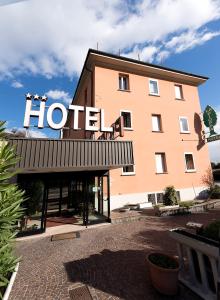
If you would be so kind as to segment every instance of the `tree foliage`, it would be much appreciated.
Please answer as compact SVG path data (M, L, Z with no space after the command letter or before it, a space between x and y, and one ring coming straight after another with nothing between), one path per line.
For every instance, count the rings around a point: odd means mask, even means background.
M202 177L201 180L202 178L202 182L206 187L207 185L208 189L212 189L212 188L214 185L214 181L212 169L210 166L205 172Z
M163 203L165 206L174 205L178 204L178 198L177 193L174 187L175 186L168 186L165 188L165 192L163 196Z
M209 128L210 130L210 136L216 134L216 132L214 130L214 126L216 125L217 121L217 117L216 113L212 107L208 105L205 110L203 114L203 118L205 126Z
M16 184L11 184L10 179L16 174L10 170L16 164L17 160L15 154L14 148L9 145L4 139L4 122L0 122L0 299L3 297L2 293L7 285L10 275L14 270L18 260L13 253L13 248L14 240L16 233L16 225L22 213L22 210L20 206L23 200L23 192L18 188Z

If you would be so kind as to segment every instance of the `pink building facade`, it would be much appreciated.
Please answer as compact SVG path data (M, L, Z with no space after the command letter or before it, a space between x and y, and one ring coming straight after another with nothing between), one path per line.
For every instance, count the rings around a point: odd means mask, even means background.
M205 144L203 134L203 126L201 120L201 110L198 92L198 87L206 81L207 77L191 74L154 65L94 50L89 50L73 100L74 105L97 107L105 110L105 126L113 125L116 129L110 133L90 132L85 130L85 118L83 113L79 113L79 126L81 130L76 131L71 129L73 124L74 117L73 112L69 113L66 128L63 133L63 139L73 139L77 138L98 139L129 140L133 142L134 160L134 165L112 170L110 170L110 187L111 193L110 206L111 210L127 204L146 203L157 203L161 201L163 192L166 186L173 185L179 193L180 200L190 200L201 196L201 192L206 188L201 179L210 165L207 143ZM117 129L119 124L123 124L123 128Z

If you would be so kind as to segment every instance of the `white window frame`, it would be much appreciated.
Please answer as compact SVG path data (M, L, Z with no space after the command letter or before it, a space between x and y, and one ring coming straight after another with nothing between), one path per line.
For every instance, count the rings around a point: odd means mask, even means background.
M149 85L149 95L159 96L160 95L159 84L158 80L157 79L149 78L149 83L148 81ZM153 81L157 83L157 85L158 93L151 92L150 87L150 82Z
M154 113L156 114L151 114L151 120L152 132L162 132L162 119L161 114L158 114ZM154 130L153 125L153 117L157 117L159 130Z
M155 155L155 162L156 170L156 174L166 174L167 172L167 168L166 157L166 153L164 152L155 152L154 157ZM159 154L164 158L164 162L163 160L164 166L163 165L164 169L163 172L158 172L157 168L157 164L156 155L160 155Z
M183 88L181 84L179 84L175 83L174 85L175 99L178 100L183 100L184 99L183 96ZM175 89L176 86L180 87L180 97L181 95L180 99L178 96L177 98L176 91L176 87Z
M124 173L123 168L122 166L122 171L121 175L123 176L127 176L136 175L136 169L134 164L133 167L133 172L125 172Z
M195 160L194 157L193 152L184 152L184 156L185 168L185 172L187 173L196 172ZM188 170L187 168L186 159L186 155L188 154L192 155L193 162L194 166L194 169L192 169Z
M130 89L129 76L130 75L126 74L119 73L118 76L119 90L122 91L130 91ZM127 89L123 88L120 88L120 84L121 86L120 81L120 77L125 77L127 82Z
M179 116L179 120L180 132L183 133L190 133L189 125L188 118L189 117L183 116ZM187 120L187 124L188 130L187 131L183 130L182 126L181 119L183 119Z
M124 127L124 130L129 130L127 131L132 130L133 130L133 122L132 118L133 120L132 115L132 111L126 110L122 110L124 109L120 110L120 116L122 116L122 112L129 113L130 113L131 119L131 127Z

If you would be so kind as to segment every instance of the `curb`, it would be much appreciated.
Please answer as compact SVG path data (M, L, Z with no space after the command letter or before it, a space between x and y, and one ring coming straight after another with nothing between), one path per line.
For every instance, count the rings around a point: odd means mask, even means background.
M5 292L2 300L8 300L9 298L9 296L13 286L18 270L19 264L19 261L16 265L15 269L11 276L9 283Z

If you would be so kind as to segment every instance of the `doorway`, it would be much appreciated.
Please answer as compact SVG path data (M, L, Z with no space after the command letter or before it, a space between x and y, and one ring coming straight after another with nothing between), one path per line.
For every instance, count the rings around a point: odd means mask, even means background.
M109 201L110 197L109 184L109 174L97 174L89 173L74 173L66 178L57 178L57 180L49 181L47 182L46 193L46 227L58 226L66 224L81 225L89 225L109 221L110 217L110 206Z
M18 225L19 236L29 235L30 234L41 233L45 231L47 227L69 224L85 226L102 222L110 222L110 196L109 171L97 171L95 172L76 172L54 173L46 173L24 174L18 175L18 181L19 185L25 192L25 196L27 199L23 204L24 213L21 220Z

